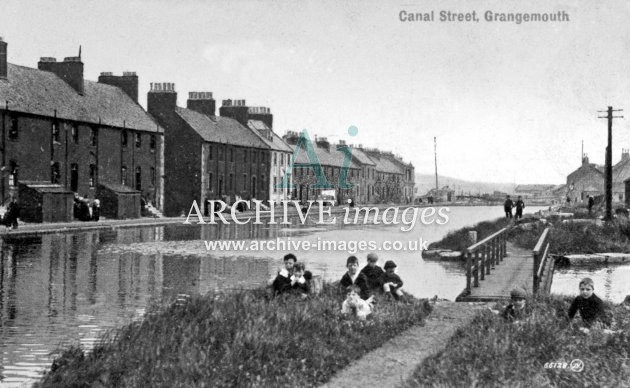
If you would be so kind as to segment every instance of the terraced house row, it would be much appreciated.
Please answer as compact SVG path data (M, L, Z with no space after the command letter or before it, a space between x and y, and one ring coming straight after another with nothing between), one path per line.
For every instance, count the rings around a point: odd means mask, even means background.
M1 154L0 198L4 204L14 197L19 198L22 220L36 222L71 221L76 195L89 202L100 198L102 215L109 218L139 217L142 204L151 204L168 216L176 216L187 212L196 200L204 213L209 212L209 200L221 199L231 204L238 199L252 200L315 199L319 192L308 185L316 168L321 168L336 186L348 146L353 150L348 179L353 188L335 188L338 200L353 198L359 203L409 202L413 200L413 166L391 153L342 144L330 145L324 137L314 142L321 166L314 166L299 153L292 170L291 163L295 149L296 133L289 131L282 139L274 130L272 113L268 107L248 106L243 99L224 99L217 115L216 102L211 92L189 92L185 108L177 105L178 95L174 83L151 83L146 110L138 103L139 78L135 72L125 72L121 75L103 71L96 82L84 79L81 55L60 60L43 56L34 69L7 62L8 44L0 39L0 70ZM289 187L279 185L286 176Z

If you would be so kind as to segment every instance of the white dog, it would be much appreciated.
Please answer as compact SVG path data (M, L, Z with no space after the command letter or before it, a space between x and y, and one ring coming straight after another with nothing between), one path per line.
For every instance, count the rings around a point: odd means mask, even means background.
M367 300L363 300L354 290L350 291L347 297L342 304L342 312L344 315L348 315L352 314L361 320L365 320L370 313L371 315L373 308L373 300L374 296L370 296Z

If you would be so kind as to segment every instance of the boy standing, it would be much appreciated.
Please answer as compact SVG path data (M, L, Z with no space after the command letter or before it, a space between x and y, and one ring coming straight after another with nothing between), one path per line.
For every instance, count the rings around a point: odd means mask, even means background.
M391 295L398 300L403 294L401 290L403 283L400 277L395 273L395 269L397 266L393 261L389 260L384 264L385 272L382 279L383 285L383 291L387 294Z
M599 321L609 326L611 322L607 314L606 309L602 300L594 294L594 283L592 279L588 278L584 278L579 282L580 295L575 298L568 311L568 316L570 320L574 317L577 311L579 311L585 325L588 327Z
M347 260L346 266L348 270L343 276L340 282L340 286L344 294L350 291L354 285L359 288L359 295L363 300L368 299L370 291L369 290L367 277L363 274L358 271L359 265L358 260L356 256L350 256Z
M284 267L278 273L272 284L274 295L278 295L291 289L292 286L291 277L293 275L295 263L296 263L297 259L295 255L291 253L288 254L283 257L284 263Z
M367 278L368 282L368 286L371 291L381 290L383 284L382 279L385 273L382 268L377 265L378 257L375 253L369 253L367 256L367 264L361 271Z

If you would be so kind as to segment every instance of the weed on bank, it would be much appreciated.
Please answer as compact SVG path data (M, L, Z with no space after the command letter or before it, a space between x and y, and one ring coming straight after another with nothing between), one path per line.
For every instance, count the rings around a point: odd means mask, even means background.
M228 294L193 298L183 305L173 305L161 311L149 314L142 320L111 332L89 353L75 347L65 350L39 384L43 387L74 386L166 386L170 387L197 386L314 386L325 382L336 372L409 327L420 323L430 311L428 302L409 297L405 302L395 302L377 298L374 314L365 321L345 318L340 313L342 299L333 285L326 285L321 295L305 300L290 296L268 299L264 290L242 291Z
M569 324L564 315L570 304L569 299L549 298L533 302L530 318L519 324L509 323L487 310L475 318L471 325L461 329L451 338L444 351L428 359L416 369L412 378L407 382L406 387L427 386L480 386L501 387L564 386L570 387L585 386L604 386L615 387L628 386L630 379L630 311L621 306L613 307L615 333L607 334L600 330L591 330L588 334L580 331L576 322Z

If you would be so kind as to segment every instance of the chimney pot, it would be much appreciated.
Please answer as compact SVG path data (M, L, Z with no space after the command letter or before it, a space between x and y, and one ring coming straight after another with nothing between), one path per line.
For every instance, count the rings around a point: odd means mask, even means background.
M124 71L123 73L123 77L137 77L137 73L134 71Z
M40 62L49 63L53 62L57 62L55 57L41 57L40 60Z
M103 76L113 76L113 73L111 72L101 72L100 75Z

